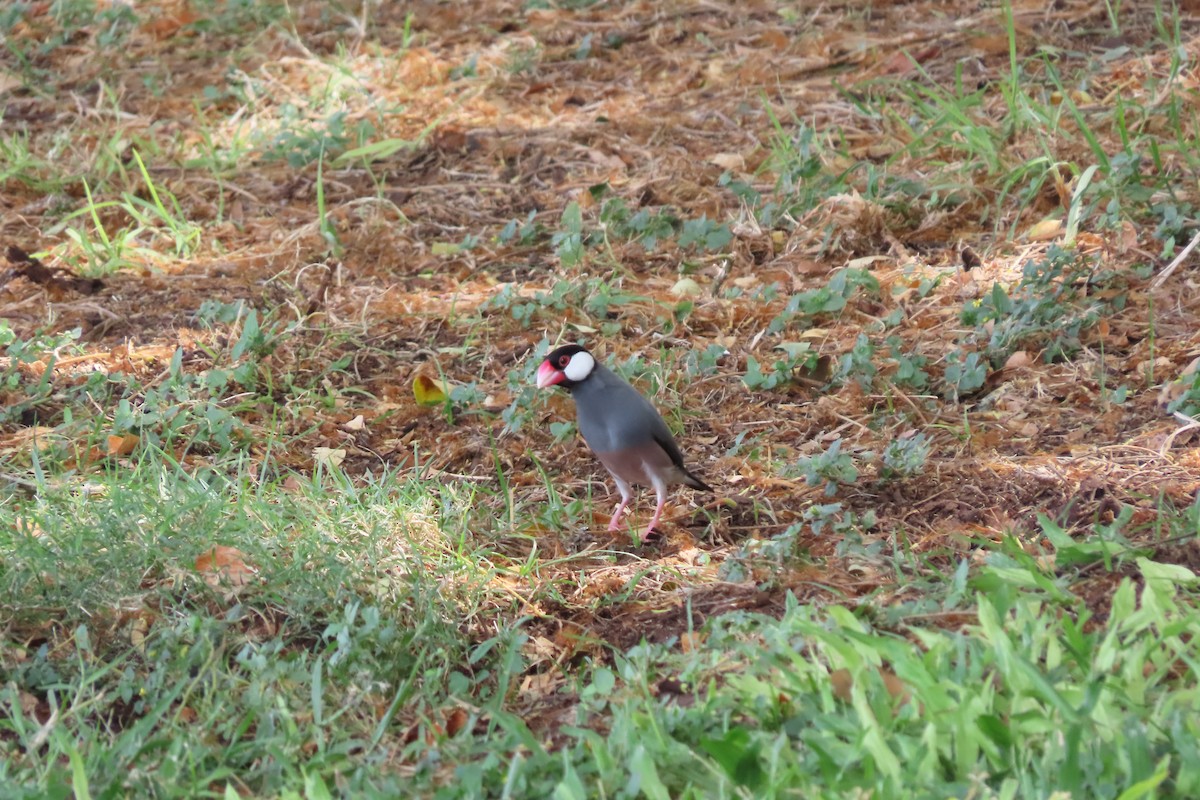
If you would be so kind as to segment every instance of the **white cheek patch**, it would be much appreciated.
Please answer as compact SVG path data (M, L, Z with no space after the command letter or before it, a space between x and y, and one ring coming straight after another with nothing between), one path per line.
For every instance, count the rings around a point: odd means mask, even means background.
M568 364L562 371L568 379L576 382L584 380L593 371L595 364L594 358L589 354L585 352L579 352L572 356Z

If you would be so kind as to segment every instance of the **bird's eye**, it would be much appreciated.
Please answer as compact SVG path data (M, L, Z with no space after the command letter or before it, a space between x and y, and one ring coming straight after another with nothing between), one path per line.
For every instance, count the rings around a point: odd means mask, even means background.
M558 360L558 364L560 368L566 368L570 362L570 356L566 355L561 355Z

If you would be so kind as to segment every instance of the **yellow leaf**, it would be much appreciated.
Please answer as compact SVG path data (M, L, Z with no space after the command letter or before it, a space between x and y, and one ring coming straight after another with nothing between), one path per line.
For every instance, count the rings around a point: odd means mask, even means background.
M416 402L423 406L435 406L444 404L448 398L447 387L442 382L419 373L413 380L413 392Z
M1062 221L1057 219L1046 219L1033 225L1026 233L1026 240L1033 242L1039 242L1050 241L1056 238L1062 233L1063 227Z

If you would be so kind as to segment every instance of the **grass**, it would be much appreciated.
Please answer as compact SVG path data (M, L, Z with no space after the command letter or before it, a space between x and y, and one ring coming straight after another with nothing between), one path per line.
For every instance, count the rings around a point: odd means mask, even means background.
M1196 458L1195 303L1183 270L1153 293L1147 279L1196 235L1196 125L1185 81L1192 21L1159 3L1150 16L1115 2L1079 25L1034 19L1011 7L910 20L904 10L815 11L791 37L777 30L796 10L656 4L644 38L624 25L647 6L577 2L340 11L322 2L167 4L153 21L136 8L69 0L0 10L0 91L6 92L0 183L13 213L0 227L13 249L0 289L0 778L4 797L757 797L1184 798L1200 795ZM603 538L613 489L580 448L569 401L531 386L539 358L555 343L580 339L653 398L716 496L676 494L661 538ZM445 400L422 406L411 389L420 377L446 383Z
M508 683L491 663L470 668L481 639L469 635L486 603L512 601L491 595L486 554L466 550L451 521L461 510L451 492L431 496L429 484L385 475L366 483L349 481L341 473L318 474L286 486L255 481L246 463L231 473L183 471L149 448L128 468L97 476L86 492L45 488L32 505L6 514L3 550L5 596L8 627L37 637L5 646L5 782L23 797L87 790L93 795L206 796L225 784L270 795L324 776L344 789L397 790L418 759L405 766L404 750L427 751L426 740L458 702L483 710ZM482 640L502 652L514 636L501 631ZM73 779L60 768L60 758L82 766ZM380 776L371 773L381 761L393 764ZM412 731L419 747L403 741Z
M813 606L789 596L777 615L731 612L704 625L694 613L681 637L581 662L553 693L573 701L550 743L521 717L520 675L539 675L526 623L494 628L497 612L515 610L494 556L464 529L464 499L426 482L389 475L354 482L338 471L264 484L247 468L189 474L149 449L129 468L97 474L86 492L42 487L35 502L5 515L1 552L7 627L30 638L6 644L2 773L11 796L219 796L231 790L259 795L420 791L441 795L745 797L881 792L892 796L1041 797L1052 789L1088 797L1189 796L1200 789L1194 762L1199 701L1189 679L1200 621L1192 571L1109 548L1105 559L1128 560L1102 621L1052 563L1096 564L1096 550L1059 533L1043 558L1031 559L1015 541L994 548L976 569L964 560L940 578L918 564L913 579L926 582L920 607Z

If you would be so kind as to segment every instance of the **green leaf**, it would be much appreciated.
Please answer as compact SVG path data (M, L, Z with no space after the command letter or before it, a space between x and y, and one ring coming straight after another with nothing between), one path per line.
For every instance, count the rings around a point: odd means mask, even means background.
M986 736L998 745L1006 749L1011 747L1013 743L1013 737L1008 725L996 715L986 714L979 716L976 720L977 725Z
M564 229L568 232L578 235L582 233L583 229L583 225L581 208L577 202L572 201L565 208L562 215L561 222Z
M82 757L77 749L73 744L67 743L65 747L68 756L72 774L72 784L75 800L91 800L89 783Z
M260 330L257 313L254 309L250 309L243 324L241 336L231 352L231 358L235 360L239 359L256 341L259 335Z
M1155 789L1169 777L1170 771L1170 756L1164 756L1159 763L1155 774L1130 786L1118 796L1116 800L1136 800L1153 795Z
M323 657L318 657L314 662L312 669L311 694L311 701L314 725L320 726L324 724L323 689Z
M1197 577L1195 573L1186 567L1176 564L1167 564L1156 562L1146 558L1138 558L1136 563L1147 581L1153 581L1157 580L1190 585L1197 582Z
M755 791L762 785L764 773L759 762L759 749L748 731L742 727L730 728L722 738L706 738L701 741L701 746L722 768L734 783Z
M588 796L585 786L569 760L568 749L562 751L564 765L563 776L553 790L553 800L587 800Z
M591 689L595 692L602 695L608 695L615 689L616 683L616 677L612 670L602 667L593 672Z
M629 761L630 779L627 791L633 796L639 790L650 800L671 800L671 795L659 777L653 758L647 752L644 745L638 744Z
M305 795L306 800L332 800L332 796L321 775L317 771L308 772L304 775Z

